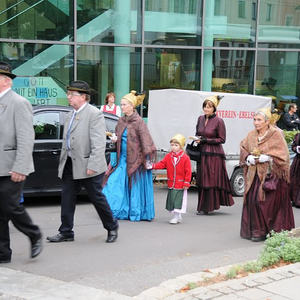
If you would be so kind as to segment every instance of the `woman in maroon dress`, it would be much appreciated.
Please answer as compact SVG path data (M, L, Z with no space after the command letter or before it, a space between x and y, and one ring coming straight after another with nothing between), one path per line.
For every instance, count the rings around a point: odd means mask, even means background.
M277 231L294 229L294 218L289 193L289 154L287 145L282 133L270 125L271 114L270 109L261 109L254 114L254 130L250 131L246 138L241 142L240 155L240 163L244 168L245 187L243 208L242 213L240 234L242 238L249 239L253 241L262 241L271 230ZM271 176L273 184L272 190L266 190L265 179Z
M291 181L290 186L290 190L291 200L294 206L295 206L300 209L300 133L298 133L295 137L293 142L292 145L292 149L296 154L296 155L293 160L293 162L291 166L290 175Z
M219 209L221 205L226 206L230 206L234 204L231 191L231 187L225 165L225 154L222 145L226 140L226 128L223 120L216 115L216 109L221 98L220 96L209 96L203 103L203 108L204 114L198 118L196 129L196 136L200 138L198 141L200 145L201 161L197 163L197 173L198 199L197 214L201 214L202 211L205 214Z

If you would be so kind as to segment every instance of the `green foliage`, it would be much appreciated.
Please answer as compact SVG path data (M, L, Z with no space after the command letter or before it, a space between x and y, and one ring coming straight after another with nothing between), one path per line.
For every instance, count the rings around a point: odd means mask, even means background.
M283 260L286 262L300 262L300 239L289 236L289 231L283 231L279 233L272 232L268 236L265 242L265 246L258 260L263 266L269 266Z
M194 289L198 287L197 283L193 282L189 283L188 284L188 288L191 289L189 290Z
M229 279L235 278L242 269L243 271L243 267L239 265L231 267L227 273L226 272L226 277Z
M285 138L286 141L289 146L293 141L296 134L300 132L300 131L291 131L283 130Z
M244 265L243 267L246 272L256 273L261 271L262 270L262 266L259 262L255 261L251 262L249 262Z

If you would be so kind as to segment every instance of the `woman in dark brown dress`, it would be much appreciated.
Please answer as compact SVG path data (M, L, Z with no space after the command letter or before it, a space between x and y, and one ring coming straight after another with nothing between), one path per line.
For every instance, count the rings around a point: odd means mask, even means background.
M281 132L270 125L271 114L270 109L261 109L254 114L254 130L250 131L246 138L241 142L240 155L240 163L244 168L245 187L243 208L242 213L240 234L242 238L249 239L253 241L262 241L271 230L277 231L294 229L294 218L289 193L289 154L286 142ZM267 190L265 182L268 178L267 174L271 175L272 189Z
M291 167L290 174L291 181L290 186L290 190L291 200L294 206L298 208L300 208L300 133L298 133L295 137L293 142L292 145L292 149L296 154L296 155L293 160Z
M198 199L197 214L208 214L208 213L219 209L221 205L226 206L230 206L234 204L231 191L231 187L225 165L225 154L222 145L226 140L226 128L223 120L216 115L216 110L221 98L220 96L210 96L205 99L203 106L204 115L199 117L196 128L196 136L199 137L200 150L201 154L201 161L197 163L197 175Z

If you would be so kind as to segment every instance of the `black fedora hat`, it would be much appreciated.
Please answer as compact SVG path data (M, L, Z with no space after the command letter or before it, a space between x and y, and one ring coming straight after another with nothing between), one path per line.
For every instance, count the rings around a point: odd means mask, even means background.
M11 69L11 65L5 62L0 62L0 74L10 77L12 79L13 79L17 76L15 74L11 73L12 67Z
M69 86L67 86L67 90L72 91L77 91L81 93L89 94L89 95L91 94L91 90L88 83L84 81L80 80L76 80L78 81L71 81Z

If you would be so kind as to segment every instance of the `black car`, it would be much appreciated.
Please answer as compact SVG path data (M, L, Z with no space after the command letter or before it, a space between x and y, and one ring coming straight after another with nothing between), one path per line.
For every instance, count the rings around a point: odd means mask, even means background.
M61 181L58 177L58 167L62 144L64 122L67 114L73 108L66 106L33 106L33 125L35 132L35 140L33 154L35 172L29 175L26 180L24 188L24 196L38 196L42 194L53 195L59 194L61 190ZM118 121L118 117L112 114L104 113L106 127L106 131L115 132L115 128ZM106 145L106 158L109 162L109 153L115 150L115 144L111 142L109 138L107 138Z

